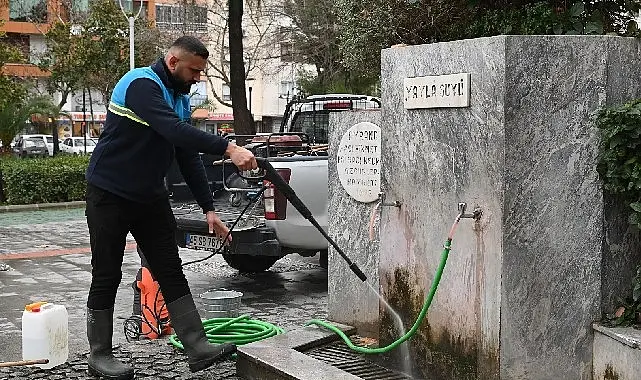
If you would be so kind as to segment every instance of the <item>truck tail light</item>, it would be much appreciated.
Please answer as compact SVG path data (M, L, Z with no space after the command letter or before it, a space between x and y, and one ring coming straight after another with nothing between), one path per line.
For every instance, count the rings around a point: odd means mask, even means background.
M270 181L265 180L263 185L267 187L263 193L263 197L265 212L265 219L270 220L282 220L286 219L287 199ZM291 169L287 168L277 169L276 170L286 183L289 183L291 175Z

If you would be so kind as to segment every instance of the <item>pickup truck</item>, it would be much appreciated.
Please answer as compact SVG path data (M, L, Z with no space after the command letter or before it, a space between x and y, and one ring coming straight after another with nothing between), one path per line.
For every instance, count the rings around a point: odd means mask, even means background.
M374 97L355 95L334 94L312 96L305 99L298 99L288 103L279 132L252 136L245 146L258 156L267 157L272 165L288 183L309 209L322 227L326 229L328 224L328 126L330 113L361 109L380 108L380 101ZM326 269L328 243L323 237L284 197L281 193L266 181L267 188L260 199L248 207L248 211L232 231L232 245L223 249L222 256L230 266L242 272L260 272L269 269L277 260L291 253L307 256L319 255L319 264ZM178 175L168 183L174 204L174 213L178 226L176 239L179 246L210 251L218 250L221 241L208 233L205 218L200 209L190 201L189 191ZM229 165L212 165L217 157L203 157L214 196L217 213L226 224L231 225L238 218L240 213L252 200L252 192L227 191L222 181L223 177L228 188L245 188L253 185L238 176Z

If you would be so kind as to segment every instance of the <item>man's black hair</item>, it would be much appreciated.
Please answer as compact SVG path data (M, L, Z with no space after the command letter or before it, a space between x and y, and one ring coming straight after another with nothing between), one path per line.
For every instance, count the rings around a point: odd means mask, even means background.
M207 59L209 55L208 51L204 44L198 39L195 37L186 35L180 37L173 43L171 47L175 47L187 52L191 53L202 58Z

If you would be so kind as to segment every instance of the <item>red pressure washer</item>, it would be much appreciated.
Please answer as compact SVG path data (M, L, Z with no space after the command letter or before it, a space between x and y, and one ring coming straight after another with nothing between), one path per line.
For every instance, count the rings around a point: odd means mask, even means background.
M172 333L169 314L159 285L153 276L142 251L137 248L141 261L141 267L138 271L136 279L132 284L134 292L133 315L125 321L125 335L127 339L139 339L141 336L149 339L156 339L164 335L168 335Z

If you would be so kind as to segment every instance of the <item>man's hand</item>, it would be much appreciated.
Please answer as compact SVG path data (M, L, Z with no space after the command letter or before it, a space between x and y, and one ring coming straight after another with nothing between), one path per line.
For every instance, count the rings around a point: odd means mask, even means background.
M214 211L207 211L206 216L207 222L210 234L214 234L221 239L225 238L229 232L228 228L220 219ZM232 237L230 233L227 240L223 244L227 245L232 241Z
M257 165L256 160L253 154L248 150L242 147L236 145L230 142L225 153L229 156L232 161L242 171L256 169Z

